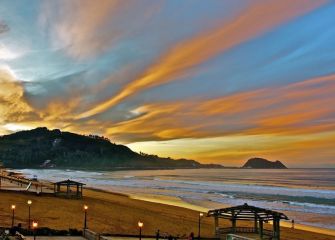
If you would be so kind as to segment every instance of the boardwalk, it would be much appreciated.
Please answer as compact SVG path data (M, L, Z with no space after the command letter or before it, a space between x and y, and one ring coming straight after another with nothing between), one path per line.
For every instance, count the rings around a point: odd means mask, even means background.
M1 183L0 188L1 190L18 191L25 191L37 193L42 193L40 192L47 193L54 193L53 189L45 184L43 184L39 182L35 182L31 183L30 187L28 188L30 181L26 179L22 179L8 176L1 176Z

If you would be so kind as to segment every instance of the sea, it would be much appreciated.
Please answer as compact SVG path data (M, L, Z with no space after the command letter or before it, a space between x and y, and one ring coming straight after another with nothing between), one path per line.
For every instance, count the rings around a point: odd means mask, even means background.
M245 204L271 209L285 213L290 219L294 219L295 223L335 230L335 169L262 169L193 169L159 170L117 171L83 171L48 169L22 169L17 171L29 177L37 176L40 180L56 181L70 179L85 183L88 187L126 194L140 199L158 201L165 200L169 203L177 205L182 202L188 204L187 206L196 206L205 209L210 209Z

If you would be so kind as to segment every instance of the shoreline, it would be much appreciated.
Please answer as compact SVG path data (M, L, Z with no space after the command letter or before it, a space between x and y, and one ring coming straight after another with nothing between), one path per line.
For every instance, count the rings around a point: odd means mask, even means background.
M225 169L232 169L247 170L245 171L252 170L264 170L262 169L238 168L232 168L227 167L223 168L174 168L168 169L164 168L160 169L154 168L156 169L131 169L109 170L94 170L82 169L60 168L29 168L15 169L7 168L7 172L12 172L16 176L23 176L26 178L25 174L18 171L27 170L46 170L63 171L86 172L106 173L117 172L115 173L122 172L129 172L136 171L134 172L140 171L138 172L144 171L142 172L154 170L160 171L181 170L201 170L206 169L210 170ZM293 189L299 189L302 187L307 190L330 190L335 191L335 186L320 186L318 185L314 186L308 185L292 184L289 186L285 184L280 183L272 184L274 183L257 182L253 182L253 186L268 187L273 187ZM249 184L248 180L241 180L237 181L235 180L227 179L226 182L228 184L234 184L247 185ZM285 170L306 169L312 169L310 168L289 168L287 169L263 169L266 170ZM321 169L328 169L326 168L318 168Z
M207 212L212 209L199 206L194 204L188 203L179 198L169 197L165 199L165 196L162 196L156 197L153 195L152 197L148 196L140 196L135 194L134 196L130 195L129 196L130 198L151 202L163 204L185 208L196 211L205 212ZM295 223L295 229L303 230L312 232L325 234L328 235L335 236L335 229L331 229L303 224L297 223ZM291 228L291 222L289 222L281 221L281 226L287 228ZM222 204L222 207L231 207L230 205L226 205Z
M77 200L59 198L45 195L25 194L21 192L11 191L1 192L0 197L0 209L4 209L2 218L0 220L0 226L10 226L11 213L9 204L14 203L17 207L17 211L15 215L15 225L19 222L26 226L27 213L26 212L26 203L28 199L32 200L32 215L34 219L37 219L41 227L48 227L59 230L72 228L82 229L83 212L82 208L84 204L89 206L88 219L88 227L96 232L117 234L122 233L133 234L137 234L137 222L140 220L145 223L144 234L153 235L157 229L160 229L162 234L171 234L182 238L186 238L190 232L197 232L197 226L199 211L181 206L169 205L167 202L163 203L149 202L149 198L144 201L132 198L124 194L112 193L102 190L89 189L84 190L84 198ZM319 231L309 231L312 229L299 230L301 229L292 229L282 226L282 240L335 240L335 236ZM213 218L204 218L202 221L202 232L204 237L213 237ZM220 220L220 227L225 227L231 224L228 220ZM250 224L240 222L239 225L246 226ZM271 225L267 224L267 228L272 229Z
M127 194L91 187L88 188L94 191L107 193L119 195L126 196L132 199L161 204L170 206L179 207L199 212L207 213L211 208L204 207L191 203L189 203L178 197L166 196L162 195L144 194ZM295 223L295 229L307 231L324 234L332 236L335 236L335 229L332 229L315 226L305 224ZM281 221L280 224L283 227L287 228L291 228L291 222ZM232 207L229 205L221 204L223 208L228 207Z
M178 197L166 196L162 195L146 194L126 194L99 188L93 187L86 187L86 190L92 191L97 193L117 195L122 197L126 197L130 199L144 201L150 203L160 204L168 206L178 207L189 210L200 212L206 212L211 209L192 203L190 203ZM296 229L333 236L335 236L335 230L326 228L319 227L303 224L295 223L295 229ZM14 176L19 176L18 180L28 180L24 174L20 173L15 173L14 169L7 170L3 172L14 172ZM291 223L282 221L281 224L282 227L289 228L291 227ZM42 179L41 183L49 183L51 182ZM222 207L229 207L230 205L221 204Z

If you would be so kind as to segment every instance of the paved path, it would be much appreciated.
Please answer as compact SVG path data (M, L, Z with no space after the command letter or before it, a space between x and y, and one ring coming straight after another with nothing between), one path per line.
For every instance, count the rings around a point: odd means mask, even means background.
M104 239L111 240L137 240L140 238L138 237L117 237L111 236L113 237L108 237L104 236ZM155 240L155 238L143 238L142 236L142 240Z
M82 237L78 237L64 236L53 236L55 237L51 236L36 236L36 240L84 240L86 239ZM33 240L33 237L26 237L25 239L29 240Z
M27 184L19 182L20 181L5 179L7 178L2 178L1 183L0 189L6 190L17 191L27 191L26 188L27 188ZM30 192L40 192L41 190L40 186L36 187L37 186L33 185L27 190ZM43 187L42 192L53 193L53 190L49 188Z

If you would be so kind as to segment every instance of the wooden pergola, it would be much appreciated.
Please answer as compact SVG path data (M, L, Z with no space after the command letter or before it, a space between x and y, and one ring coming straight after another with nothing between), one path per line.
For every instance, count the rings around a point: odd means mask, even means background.
M233 207L211 210L207 214L208 217L214 217L215 223L215 233L216 237L220 237L221 234L236 233L258 233L261 239L266 236L274 240L280 240L280 220L283 219L288 220L288 218L285 214L278 212L261 208L250 206L246 204ZM254 227L237 227L236 223L237 220L254 221ZM228 219L232 222L232 227L226 228L219 228L219 218ZM273 221L273 231L266 230L263 226L264 222L268 222Z
M61 196L69 198L82 198L83 194L83 187L85 184L71 180L68 179L68 180L61 181L54 183L54 194L57 196ZM65 191L64 189L65 187Z

